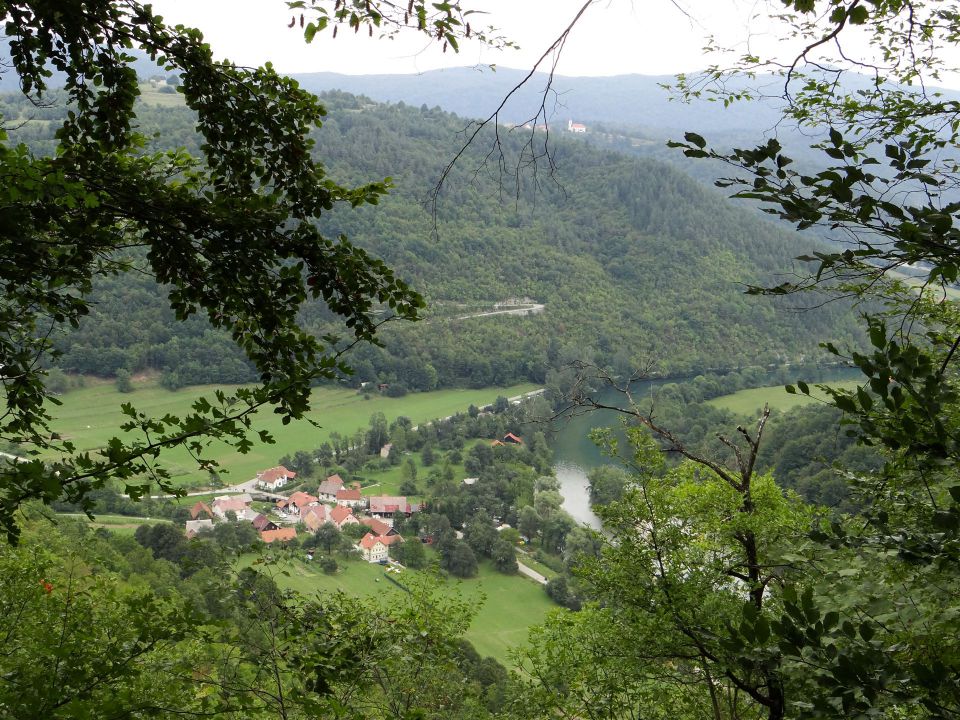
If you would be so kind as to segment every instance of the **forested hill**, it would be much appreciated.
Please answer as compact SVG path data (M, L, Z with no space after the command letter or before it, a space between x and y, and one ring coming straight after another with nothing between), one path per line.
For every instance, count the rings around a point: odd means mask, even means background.
M656 360L662 373L681 374L711 368L774 363L815 356L818 340L846 340L854 335L851 314L838 304L802 314L782 303L743 295L743 284L765 281L794 267L791 258L808 251L809 242L775 229L666 165L598 150L586 144L550 137L556 173L540 165L536 189L528 167L524 172L518 200L511 184L521 138L499 129L506 155L504 173L498 172L496 154L477 175L491 144L482 137L460 161L441 194L435 226L426 200L443 167L460 147L465 120L442 111L381 104L338 92L326 96L329 118L317 135L317 151L336 180L357 183L392 176L396 189L377 207L335 209L327 219L328 232L342 232L384 258L428 298L430 305L424 323L384 328L385 348L362 347L352 354L359 380L380 380L397 388L426 389L439 385L482 385L529 380L543 383L549 371L575 360L600 362L622 372L638 361ZM246 380L249 370L225 337L209 331L201 320L177 324L147 277L129 274L104 280L97 291L98 308L76 332L58 338L66 370L101 374L149 369L164 371L170 384ZM144 129L157 134L160 145L197 147L187 111L168 102L173 98L148 94L146 100L167 100L167 107L144 106L139 114ZM546 307L533 316L494 315L462 318L492 309L496 301L524 296ZM324 308L313 306L304 309L303 320L319 332L328 330ZM44 123L33 121L20 130L23 137L44 150ZM8 119L25 110L8 104L0 109Z

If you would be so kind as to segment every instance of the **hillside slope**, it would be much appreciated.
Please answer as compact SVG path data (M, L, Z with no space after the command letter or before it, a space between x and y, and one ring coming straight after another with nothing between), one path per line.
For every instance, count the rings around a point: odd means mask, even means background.
M743 284L767 281L793 268L792 258L809 250L809 243L759 220L667 165L601 150L565 138L550 138L555 174L541 163L536 177L527 166L516 187L513 169L523 158L523 137L499 128L505 159L502 174L497 168L497 155L485 159L492 137L484 136L463 156L442 190L435 220L427 201L437 177L460 146L465 121L444 111L381 104L343 93L325 95L330 117L317 135L317 152L337 181L359 183L391 175L396 188L378 207L334 209L324 222L329 233L342 232L383 258L425 295L430 304L425 321L409 327L386 326L383 348L363 347L352 353L359 380L377 380L418 390L442 386L543 382L549 369L578 359L610 365L621 372L641 360L656 360L660 372L679 374L714 368L773 363L812 357L820 339L846 340L855 332L844 308L834 305L801 314L786 303L744 296ZM76 332L58 338L64 369L108 375L120 368L165 370L172 384L246 380L249 369L224 336L209 331L201 320L176 324L149 278L129 274L101 282L97 309ZM161 146L197 146L185 109L144 105L139 113L142 125ZM498 315L462 318L491 310L495 301L525 296L545 306L543 313L530 317ZM322 305L304 307L303 320L318 332L333 330ZM41 123L29 122L20 132L40 149L50 149ZM8 101L0 110L10 118L18 109Z

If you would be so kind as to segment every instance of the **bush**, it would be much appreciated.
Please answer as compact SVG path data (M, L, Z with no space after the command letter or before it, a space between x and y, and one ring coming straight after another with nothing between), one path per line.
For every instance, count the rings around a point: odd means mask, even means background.
M336 559L330 556L325 556L319 560L319 564L322 571L326 574L331 575L337 572L338 566Z

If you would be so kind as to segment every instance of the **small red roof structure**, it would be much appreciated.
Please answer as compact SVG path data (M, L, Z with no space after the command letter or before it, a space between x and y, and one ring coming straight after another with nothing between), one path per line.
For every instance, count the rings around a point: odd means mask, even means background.
M370 549L379 542L385 545L388 544L383 542L384 538L377 536L372 533L368 533L360 540L359 545L364 549Z
M336 495L336 499L339 504L342 501L359 501L363 498L360 489L356 488L341 488Z
M329 512L329 519L339 527L340 527L346 522L352 522L356 524L357 520L353 515L353 511L351 507L338 505Z
M215 499L213 506L213 512L222 518L225 518L227 513L232 511L236 514L242 513L250 503L241 497L225 497Z
M290 495L287 501L287 505L295 505L299 508L304 508L308 506L319 502L318 498L302 491L297 491Z
M213 518L213 512L207 504L203 502L197 502L190 508L190 515L192 520L196 520L201 514L205 514L207 518Z
M377 535L386 535L394 529L388 524L379 519L371 517L366 517L361 519L360 518L360 523L370 528L373 533Z
M260 537L262 541L266 543L281 542L286 542L295 539L297 535L295 528L280 528L275 530L265 530L260 532Z
M277 525L271 521L268 517L261 513L256 516L251 522L255 529L259 531L279 529Z
M369 498L369 512L374 515L383 516L392 515L399 511L408 515L418 511L421 507L417 504L409 503L405 496L374 496Z
M327 506L318 505L304 508L300 514L300 521L314 533L324 524L329 521Z
M335 496L338 490L342 488L344 484L342 478L337 474L335 474L330 476L319 485L318 490L318 495L325 496Z
M507 433L503 438L502 442L506 444L507 443L511 443L521 445L523 444L523 440L519 437L512 433Z
M288 479L296 478L297 473L289 470L284 466L280 465L269 469L258 472L256 476L259 481L266 483L272 483L281 478Z

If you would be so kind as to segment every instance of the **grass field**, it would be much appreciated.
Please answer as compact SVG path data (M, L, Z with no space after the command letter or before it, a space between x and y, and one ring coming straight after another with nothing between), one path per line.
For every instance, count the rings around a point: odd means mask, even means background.
M731 394L718 397L708 401L709 405L726 409L740 415L748 415L757 414L766 402L770 408L783 411L796 407L813 403L825 397L824 393L811 385L811 391L812 397L800 394L791 395L786 392L783 385L777 385L744 390ZM856 380L826 383L832 387L847 389L853 389L859 384Z
M92 528L105 528L113 532L132 535L140 525L169 521L156 518L145 518L121 515L98 514L92 522L85 515L78 513L58 513L55 517L67 519L81 520L86 523Z
M256 444L248 454L242 455L220 443L212 445L208 455L220 462L226 472L222 479L228 484L249 480L259 470L276 465L279 457L296 451L316 449L334 430L347 436L368 425L370 416L382 411L389 422L402 415L408 417L416 424L464 411L472 404L481 405L492 403L498 395L513 396L537 388L528 384L504 388L491 388L476 390L454 389L412 394L399 398L377 396L367 399L350 389L316 388L311 401L314 409L307 416L322 427L318 427L304 421L283 426L278 416L265 409L254 417L254 430L268 430L277 442L273 445ZM135 392L124 394L118 393L112 383L95 382L61 396L62 406L49 408L55 419L50 427L75 443L78 449L95 451L114 435L125 418L120 411L120 404L130 402L137 410L155 417L171 414L181 416L189 411L191 403L199 396L211 397L218 386L201 386L172 391L161 388L154 379L134 383ZM172 451L165 454L164 462L173 475L184 485L202 485L206 480L185 452ZM222 387L228 394L232 387Z
M525 644L529 627L542 622L547 612L557 607L538 584L519 575L509 576L496 572L488 561L482 561L477 578L460 581L448 580L451 592L459 592L464 599L481 604L466 635L481 655L492 656L509 665L508 649ZM390 602L390 598L401 590L383 578L384 572L381 566L360 561L341 562L341 568L336 575L325 575L316 566L297 560L289 560L270 567L276 573L274 579L280 587L295 590L306 595L341 590L349 595L361 597L376 597L383 602ZM240 560L240 567L250 564L255 557L247 556Z

